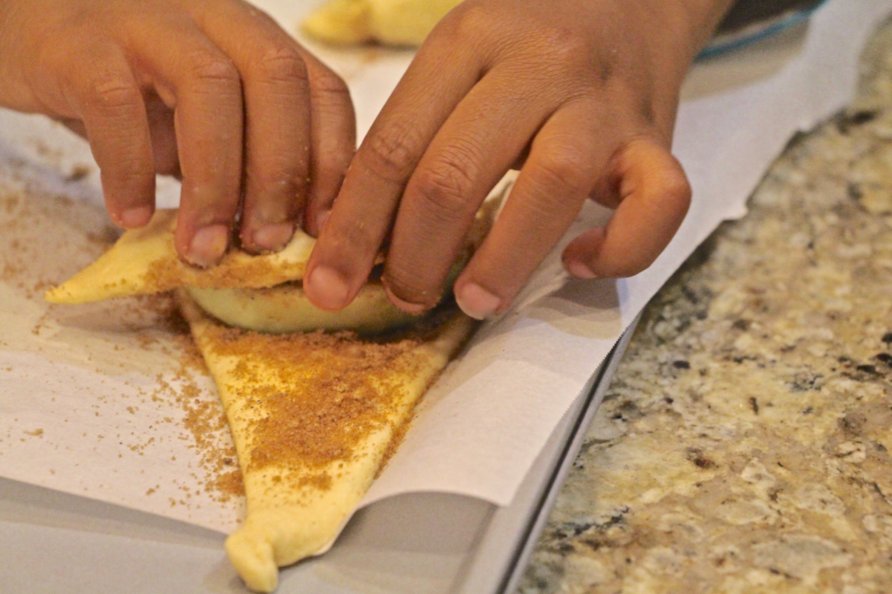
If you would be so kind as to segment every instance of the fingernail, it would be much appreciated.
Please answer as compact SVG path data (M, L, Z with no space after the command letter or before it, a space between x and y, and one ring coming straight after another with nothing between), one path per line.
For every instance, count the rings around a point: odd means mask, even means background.
M492 316L501 304L501 300L495 295L476 284L472 283L463 286L456 294L456 301L462 311L470 317L478 320L482 320Z
M305 288L316 305L325 309L337 310L343 308L347 303L349 296L350 288L345 279L335 270L326 266L316 266L305 281Z
M580 279L592 279L597 278L598 275L593 272L585 263L577 260L571 260L564 263L569 273L573 276Z
M207 267L216 264L226 251L229 239L229 229L223 225L212 225L198 229L194 235L186 259L192 264L201 267Z
M121 226L128 229L140 227L148 223L153 213L153 208L146 206L141 206L128 209L121 212L119 220Z
M424 305L406 301L396 296L390 289L385 282L384 285L385 292L392 303L399 309L412 315L416 315L421 314L430 309Z
M253 232L253 241L256 246L261 249L271 251L278 251L285 247L293 235L295 226L291 223L278 223L276 224L267 224L262 226Z

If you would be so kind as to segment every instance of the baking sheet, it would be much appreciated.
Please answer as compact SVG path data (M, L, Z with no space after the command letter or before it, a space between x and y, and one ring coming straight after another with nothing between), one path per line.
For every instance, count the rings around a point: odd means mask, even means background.
M628 331L552 434L511 503L502 508L475 498L440 493L402 494L365 509L355 517L332 552L282 571L279 593L350 594L492 594L509 592L522 573L527 557L551 507L560 484L575 457L588 424L599 405L629 337ZM0 479L0 556L0 582L5 590L38 594L60 592L127 592L134 594L173 592L241 593L247 591L223 558L221 535L183 523L5 479ZM47 571L46 559L53 559L52 571Z
M568 282L554 253L508 315L487 325L426 398L403 445L369 493L365 503L417 491L464 494L502 505L509 504L555 427L618 338L658 288L720 221L745 214L745 199L794 131L806 128L843 106L853 94L858 52L869 31L892 7L888 0L837 0L818 13L809 27L792 36L781 36L741 54L699 64L686 84L674 149L691 177L696 200L677 238L649 270L629 280ZM197 416L212 424L213 387L204 375L182 365L183 345L173 330L157 324L167 319L163 304L135 308L131 302L74 308L47 308L39 299L45 284L60 280L97 254L107 233L94 169L82 175L90 157L84 144L43 119L0 112L0 185L4 275L0 288L0 476L88 497L225 532L238 523L241 501L212 490L214 477L227 468L225 459L204 460L207 451L226 452L228 435L216 424L211 447L201 447L197 433L183 428ZM379 50L321 54L348 80L357 103L360 131L365 130L411 57L405 52ZM259 2L291 29L307 5L296 2ZM606 211L590 205L573 227L577 233L610 215ZM163 203L175 202L176 185L166 182L160 190Z

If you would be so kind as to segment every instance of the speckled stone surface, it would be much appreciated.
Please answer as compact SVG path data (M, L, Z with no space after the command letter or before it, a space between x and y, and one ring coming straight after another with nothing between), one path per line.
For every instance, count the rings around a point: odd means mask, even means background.
M724 225L664 289L647 310L547 526L520 589L522 593L837 592L852 594L892 592L892 175L892 28L890 24L878 34L864 55L861 96L848 112L793 142L751 199L751 213L742 221Z

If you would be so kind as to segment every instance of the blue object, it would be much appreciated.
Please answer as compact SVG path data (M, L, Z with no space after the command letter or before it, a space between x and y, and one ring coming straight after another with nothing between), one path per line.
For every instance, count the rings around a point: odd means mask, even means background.
M732 52L759 42L796 26L808 20L815 11L825 4L827 0L822 0L813 6L803 9L790 11L754 24L748 25L739 30L717 35L709 45L696 58L700 60Z

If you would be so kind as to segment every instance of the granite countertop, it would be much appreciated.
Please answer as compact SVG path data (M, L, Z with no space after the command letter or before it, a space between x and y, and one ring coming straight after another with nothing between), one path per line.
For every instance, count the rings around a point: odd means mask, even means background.
M741 221L724 225L674 277L648 308L557 503L519 591L524 593L833 592L852 594L892 592L892 188L892 27L890 23L875 36L863 59L863 79L858 100L845 113L793 141L752 197L750 213Z

